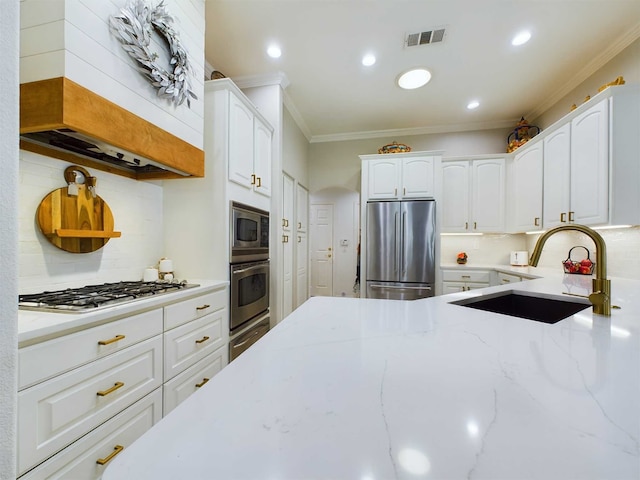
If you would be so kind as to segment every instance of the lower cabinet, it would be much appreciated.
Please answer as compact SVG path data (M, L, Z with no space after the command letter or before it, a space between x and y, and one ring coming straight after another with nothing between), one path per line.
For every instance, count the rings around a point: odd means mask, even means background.
M108 462L194 392L203 386L228 363L228 287L222 286L209 293L194 296L182 301L32 345L20 348L18 356L18 446L17 471L21 479L61 478L86 480L99 478Z
M497 272L497 276L498 284L502 285L521 282L523 280L521 276L501 272Z
M53 479L88 479L99 478L110 461L130 445L145 432L158 422L162 417L162 389L158 388L103 424L100 428L92 431L70 445L63 450L23 476L20 480Z
M490 286L490 280L491 272L483 270L464 271L454 270L442 270L442 276L443 282L442 293L445 294L454 293L488 287Z

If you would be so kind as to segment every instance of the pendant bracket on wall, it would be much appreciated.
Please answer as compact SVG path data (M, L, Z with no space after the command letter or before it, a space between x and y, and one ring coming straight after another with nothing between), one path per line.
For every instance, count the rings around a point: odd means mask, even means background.
M104 246L110 238L116 238L121 236L121 232L114 231L114 220L110 208L96 192L97 179L82 167L72 166L65 169L64 178L68 185L51 192L41 201L36 214L38 226L50 243L63 250L73 253L87 253L95 251Z

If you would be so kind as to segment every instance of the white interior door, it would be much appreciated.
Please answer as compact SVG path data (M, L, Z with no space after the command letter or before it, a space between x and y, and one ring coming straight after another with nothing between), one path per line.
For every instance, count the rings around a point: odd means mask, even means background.
M311 296L333 296L333 290L333 204L312 204L310 207L310 225L311 276L311 285L310 292Z

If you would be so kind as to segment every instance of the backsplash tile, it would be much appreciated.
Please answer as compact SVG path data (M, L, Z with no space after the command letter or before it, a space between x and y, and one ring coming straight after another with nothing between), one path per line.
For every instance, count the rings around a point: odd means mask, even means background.
M457 253L464 250L469 256L468 265L501 264L508 265L510 250L526 250L531 254L540 235L511 234L487 234L479 236L457 235L441 235L441 263L446 264L455 263ZM604 230L598 231L606 242L607 248L607 276L640 279L640 225L631 228ZM570 248L577 245L583 245L589 250L591 259L595 262L595 247L591 239L582 233L568 231L551 236L546 243L538 266L548 268L557 268L558 272L562 272L562 263L566 258ZM586 252L582 249L576 249L571 257L577 260L584 258Z
M19 204L18 208L19 236L18 264L19 270L18 285L20 293L36 292L46 289L56 289L123 280L140 280L145 267L155 264L163 255L163 192L160 182L143 182L89 168L90 172L98 178L97 191L109 206L114 216L115 230L123 232L121 237L112 239L102 248L94 252L85 254L73 254L57 248L49 243L40 231L36 221L36 213L39 203L48 193L66 185L63 174L69 163L21 150L19 174Z

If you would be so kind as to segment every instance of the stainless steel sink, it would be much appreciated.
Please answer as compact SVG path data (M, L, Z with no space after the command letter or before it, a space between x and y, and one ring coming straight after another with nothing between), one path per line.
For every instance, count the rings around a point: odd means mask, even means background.
M591 306L587 299L581 300L572 300L562 297L540 296L530 292L509 290L481 296L462 299L450 303L456 305L537 321L552 324L590 307Z

